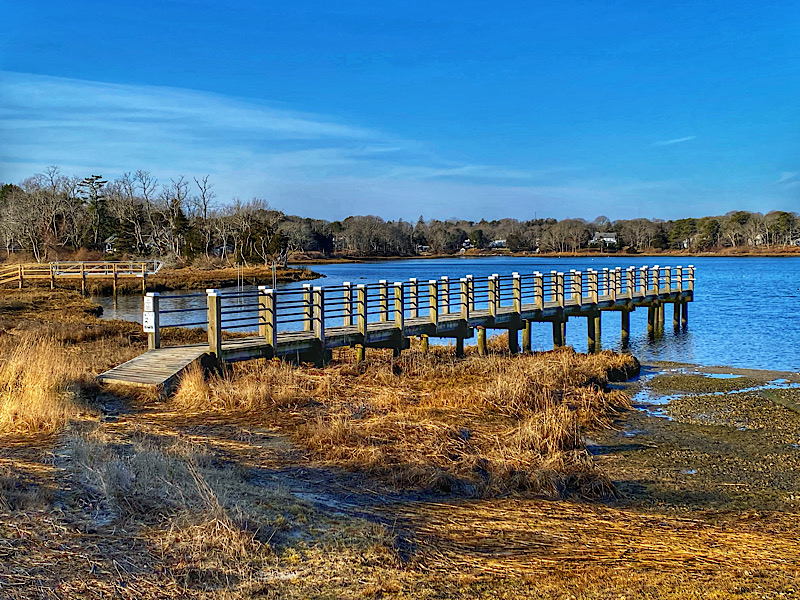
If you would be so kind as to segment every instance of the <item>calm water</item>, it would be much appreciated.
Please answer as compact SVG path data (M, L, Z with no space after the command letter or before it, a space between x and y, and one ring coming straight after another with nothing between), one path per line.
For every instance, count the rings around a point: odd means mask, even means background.
M411 277L424 281L445 275L456 279L472 273L477 279L495 273L564 271L650 265L672 266L693 264L696 268L695 301L689 305L689 331L674 334L671 325L671 306L666 306L666 326L663 338L650 342L646 335L646 309L639 309L631 314L631 351L643 361L664 360L710 365L727 365L736 367L800 371L800 318L793 312L800 307L800 258L646 257L615 256L595 258L491 258L415 259L358 264L328 264L309 267L327 277L316 281L315 285L338 285L345 281L356 283L372 283L380 280L403 281ZM95 298L105 308L104 317L141 321L141 297L121 296L115 309L112 298ZM603 313L602 347L612 349L619 349L620 317L618 313ZM579 351L586 351L586 319L571 318L567 326L567 341ZM533 323L533 348L546 349L552 348L552 331L550 323ZM284 288L302 287L301 282L278 286ZM205 306L205 299L199 298L196 305Z

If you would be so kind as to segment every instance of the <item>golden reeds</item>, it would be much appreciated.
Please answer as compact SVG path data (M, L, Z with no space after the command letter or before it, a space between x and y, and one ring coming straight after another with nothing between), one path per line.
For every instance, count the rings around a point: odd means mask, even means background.
M328 464L373 473L399 486L443 490L482 496L510 493L543 493L554 497L568 493L596 494L607 492L611 485L595 469L584 448L581 436L582 429L607 425L616 409L627 404L626 396L604 390L609 373L635 368L635 359L605 353L595 356L580 355L570 350L512 357L496 354L480 358L472 351L465 360L455 360L453 349L444 347L427 354L412 350L396 360L376 351L368 362L357 366L343 350L337 362L323 370L306 367L296 368L274 361L236 365L230 375L205 378L198 369L188 372L172 402L184 410L230 412L282 427L309 455Z

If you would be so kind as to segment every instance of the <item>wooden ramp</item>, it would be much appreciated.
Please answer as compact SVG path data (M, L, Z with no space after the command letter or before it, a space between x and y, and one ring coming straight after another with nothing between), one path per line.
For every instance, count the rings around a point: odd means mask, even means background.
M145 387L155 387L163 390L168 393L177 385L180 375L192 364L208 355L208 344L198 344L196 345L164 348L149 351L98 376L98 381L105 383L123 383L129 385Z

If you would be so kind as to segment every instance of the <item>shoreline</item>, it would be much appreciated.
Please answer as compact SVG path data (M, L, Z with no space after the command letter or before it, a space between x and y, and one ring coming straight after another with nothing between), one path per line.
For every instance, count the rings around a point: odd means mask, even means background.
M349 257L290 259L288 265L308 266L332 264L376 263L389 261L412 260L468 259L491 258L601 258L638 257L644 258L659 257L692 257L715 258L783 258L800 257L800 248L796 251L764 252L683 252L679 251L645 252L630 254L622 252L612 253L589 252L567 253L539 253L521 252L513 253L509 252L450 254L399 256Z

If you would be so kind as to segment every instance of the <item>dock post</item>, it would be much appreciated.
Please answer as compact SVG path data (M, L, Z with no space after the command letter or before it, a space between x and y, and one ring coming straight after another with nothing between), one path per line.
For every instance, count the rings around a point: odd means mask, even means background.
M657 298L659 294L660 280L660 269L659 265L653 265L653 271L651 280L652 282L652 287L651 291Z
M344 289L343 293L344 307L343 326L351 326L355 325L355 317L353 309L353 287L351 282L343 282L342 285Z
M459 298L461 322L462 331L467 332L469 327L470 303L470 283L469 279L465 277L460 279L460 291ZM460 331L456 339L456 355L459 359L464 356L464 336Z
M522 310L522 282L520 274L517 272L512 272L513 309L516 314L518 319L521 314Z
M429 322L434 325L434 328L438 327L439 303L439 292L438 281L432 278L429 282Z
M51 262L49 265L50 275L50 280L51 290L56 288L55 287L55 271L54 266Z
M508 329L508 345L509 353L515 354L519 352L519 329L512 327Z
M693 294L694 286L694 280L695 282L694 274L695 268L693 265L689 265L688 268L688 276L689 274L688 283L688 290L692 292Z
M474 312L475 308L475 294L474 279L473 275L467 275L466 277L468 284L469 296L468 303L469 309L469 313Z
M642 297L647 297L649 290L649 271L647 266L641 266L639 274L639 289Z
M590 300L590 303L596 306L599 300L599 287L598 272L592 269L589 269L587 274L588 276L588 284Z
M524 324L522 338L522 351L525 353L530 353L532 350L532 321L528 320L524 320Z
M499 296L499 275L493 273L488 279L488 306L490 317L496 317L500 299Z
M626 297L629 299L633 299L635 291L635 267L632 266L626 269L626 287L627 293Z
M271 346L273 357L275 356L277 345L276 295L274 290L266 286L258 286L259 302L259 335Z
M553 341L554 349L560 348L565 345L564 333L565 335L565 321L562 319L554 318L552 322L553 330Z
M622 348L627 348L629 344L630 336L630 311L626 306L621 312L621 340Z
M115 300L117 296L117 288L118 280L117 265L115 262L112 267L113 281L113 296ZM51 271L52 273L52 268Z
M394 316L395 326L398 331L397 338L398 336L397 344L393 349L394 356L399 357L403 348L404 342L404 318L405 308L403 282L394 282Z
M222 330L221 297L218 290L214 289L207 289L207 308L208 324L207 328L209 352L213 354L220 364L222 360Z
M142 293L145 294L147 289L146 281L147 277L146 265L143 263L141 267L142 283ZM83 281L84 289L85 287L85 273L83 263L81 263L81 270Z
M685 300L681 302L681 328L686 329L688 325L688 302Z
M143 299L143 325L148 334L148 349L152 350L161 348L160 335L159 302L159 294L154 292L146 295Z
M648 336L652 338L655 334L656 322L656 306L652 302L648 304L647 325L647 332Z
M659 301L657 306L658 310L658 329L663 332L665 323L665 304L663 301Z
M573 270L570 271L571 281L571 301L579 306L583 305L583 275L581 271Z
M410 318L419 318L419 283L417 278L410 278L409 282L409 314Z
M534 308L537 310L543 310L544 306L544 280L542 272L534 271Z
M441 313L447 315L450 311L450 284L448 276L441 276Z
M357 285L357 322L360 339L356 346L356 360L362 363L365 359L365 346L367 339L367 289L365 285Z
M480 325L477 329L477 344L478 352L480 356L485 356L487 353L487 339L486 328Z
M303 331L313 331L313 292L311 284L302 284L303 292Z
M596 352L597 346L596 324L594 312L593 310L587 317L587 352L592 353Z
M672 280L671 267L667 265L664 269L664 282L667 294L672 291Z
M385 322L389 320L389 309L388 288L388 284L387 280L379 280L379 319L381 322Z
M18 287L19 289L23 289L24 274L24 269L22 264L18 265Z
M608 270L604 268L605 275L608 279L607 286L607 291L608 295L614 304L616 303L617 293L618 278L617 277L618 273L616 269Z
M609 277L609 268L602 268L602 291L601 296L608 296L610 292Z
M317 286L312 289L313 311L312 309L314 335L319 345L319 353L316 358L315 362L315 366L320 367L324 366L326 359L325 320L324 297L324 288Z
M556 298L559 307L563 310L565 306L565 294L564 273L559 271L556 275Z
M466 277L460 279L460 307L461 319L465 322L465 326L468 325L469 316L472 309L470 299L470 280Z
M595 339L595 352L599 351L602 347L602 312L598 309L594 311L593 321L594 319Z
M680 330L680 322L681 304L682 304L680 300L676 300L673 304L673 330L676 332Z
M676 288L678 292L682 292L684 288L683 285L683 270L682 266L677 266L675 270L676 270L675 276Z

